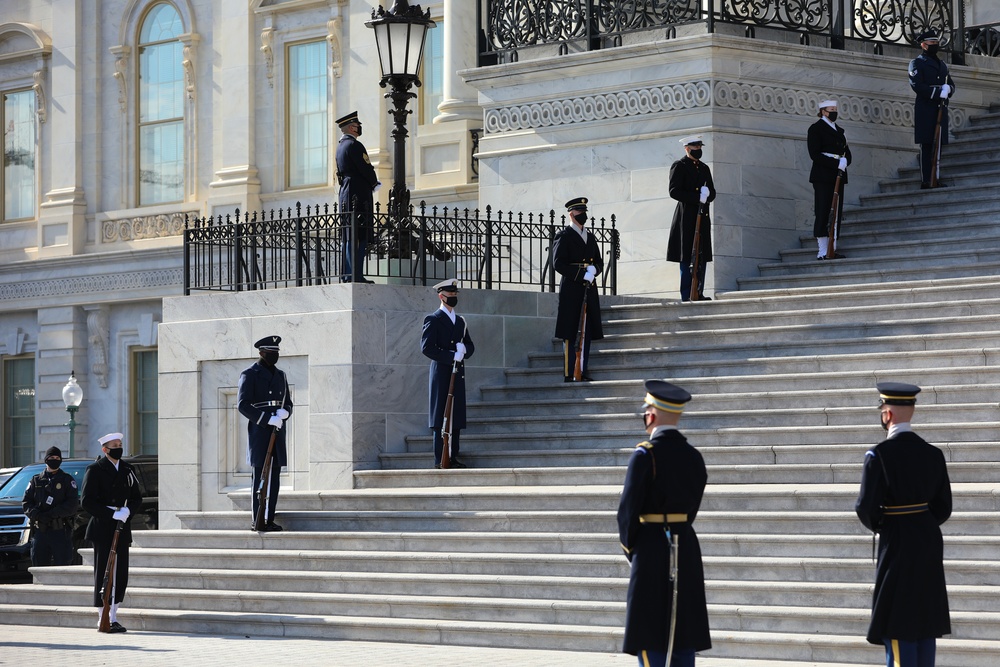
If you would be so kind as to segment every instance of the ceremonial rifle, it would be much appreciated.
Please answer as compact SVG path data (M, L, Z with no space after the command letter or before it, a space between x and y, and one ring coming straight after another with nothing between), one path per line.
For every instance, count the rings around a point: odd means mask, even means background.
M933 145L934 151L932 159L930 187L933 188L938 187L938 175L941 149L943 116L947 105L946 101L942 101L939 105L939 110L937 116Z
M670 567L669 578L672 584L672 591L671 612L666 660L665 664L669 666L671 662L675 636L678 604L678 569L679 551L678 536L667 529L666 533L670 546Z
M124 526L124 521L118 520L113 538L105 572L102 584L102 599L103 605L99 625L99 632L109 632L111 627L110 614L110 608L113 603L112 590L114 586L117 555L117 547L121 531Z
M257 491L258 497L258 510L255 517L254 530L260 532L264 530L266 523L267 504L269 492L269 480L278 428L273 427L261 472L261 477Z
M704 205L699 203L699 208L695 223L695 227L691 259L691 269L692 279L689 297L691 301L700 301L699 273L700 253L700 236L701 238L700 228L704 210Z
M587 304L587 299L588 293L591 283L589 282L585 285L581 310L580 321L576 343L574 373L573 372L574 381L582 381L583 377L582 369L584 349L584 338L586 326Z
M844 172L838 169L837 178L836 176L830 210L828 216L828 250L825 258L829 260L835 259L836 255L835 250L835 243L840 222L839 215L840 205L840 193L842 180Z
M442 442L441 469L450 469L451 461L450 449L451 445L454 403L454 390L458 367L458 361L453 361L453 367L449 385L448 393L443 415L442 434ZM464 337L467 330L467 324L463 317L463 333L460 341L464 340Z

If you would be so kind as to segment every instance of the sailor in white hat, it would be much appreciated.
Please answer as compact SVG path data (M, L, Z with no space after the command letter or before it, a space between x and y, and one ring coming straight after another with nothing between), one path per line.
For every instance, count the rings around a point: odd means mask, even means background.
M669 195L678 202L675 209L668 240L666 261L680 263L680 294L682 302L692 300L693 267L697 266L698 288L693 300L711 300L704 296L706 265L713 259L712 246L711 221L708 206L717 197L710 168L702 161L704 141L700 134L681 138L686 155L671 166L669 178ZM698 237L698 256L694 258L696 228Z
M837 251L839 229L843 211L844 187L848 181L847 168L853 158L843 128L837 125L839 114L837 100L828 99L819 102L817 108L818 120L810 126L807 135L807 147L812 163L809 180L814 189L814 224L813 231L818 243L817 260L840 259L846 257ZM831 216L833 212L833 230L830 234ZM832 235L833 247L829 244Z

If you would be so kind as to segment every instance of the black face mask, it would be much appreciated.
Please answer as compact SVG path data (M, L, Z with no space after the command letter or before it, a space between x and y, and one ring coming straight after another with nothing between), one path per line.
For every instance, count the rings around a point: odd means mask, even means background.
M114 460L118 460L122 458L123 452L123 448L113 448L107 450L108 457Z
M690 150L690 157L696 160L700 160L703 154L703 150L699 148L700 149L694 149Z
M940 48L940 44L929 44L926 49L927 54L932 56L936 56L939 52Z
M643 422L644 428L644 429L648 429L649 425L649 422L647 421L647 417L650 416L649 413L643 413L641 416Z
M444 298L444 303L448 306L453 308L457 305L458 301L458 296L448 296Z
M587 213L580 211L582 212L575 212L572 214L572 218L575 223L580 226L584 226L587 221Z
M267 352L261 352L261 357L268 365L274 366L277 362L279 358L279 353L277 352L265 351Z
M56 470L60 468L61 464L61 459L47 459L45 462L47 466L51 469Z
M828 113L828 117L831 122L836 122L838 118L839 115L837 111L832 111Z

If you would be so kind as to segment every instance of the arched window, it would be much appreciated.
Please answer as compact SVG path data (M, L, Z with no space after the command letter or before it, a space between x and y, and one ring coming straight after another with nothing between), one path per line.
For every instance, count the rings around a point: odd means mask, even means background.
M161 3L153 6L142 21L138 43L138 205L147 205L182 201L184 197L184 98L183 43L178 39L183 32L182 21L176 9L169 4Z

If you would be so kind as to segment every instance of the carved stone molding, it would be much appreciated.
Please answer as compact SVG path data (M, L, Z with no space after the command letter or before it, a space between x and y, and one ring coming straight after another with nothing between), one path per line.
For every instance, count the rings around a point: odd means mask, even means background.
M180 41L183 43L182 58L181 62L184 73L186 95L188 100L194 100L196 91L196 67L197 45L200 40L199 34L191 33L179 36Z
M342 21L340 17L329 20L327 24L328 32L326 39L329 45L330 52L332 73L337 78L341 78L343 71L343 58L341 42L341 31Z
M103 221L101 227L101 242L106 243L178 236L183 233L185 218L185 213L177 212L168 214L160 214Z
M267 27L262 30L260 35L261 43L260 50L263 54L265 65L265 71L269 86L273 89L273 79L274 57L273 48L274 28Z
M13 356L16 356L22 354L24 349L24 345L27 339L27 334L19 327L8 335L5 342L6 346L6 354Z
M47 115L47 104L44 84L46 69L40 69L33 72L33 83L32 88L35 94L36 108L36 113L39 123L46 123Z
M127 109L127 79L128 63L130 52L130 47L126 45L123 45L109 48L111 53L115 56L115 71L113 75L117 83L119 93L118 100L121 114L124 114Z
M48 280L29 280L0 284L0 302L23 300L35 301L46 298L57 297L87 296L96 293L106 293L119 294L126 291L162 288L179 289L183 284L183 270L178 268L103 275L61 278Z
M730 81L698 81L581 96L560 100L529 103L488 110L485 115L485 129L488 134L552 127L569 124L648 115L669 111L713 106L748 111L759 111L800 116L814 117L817 103L829 95L811 91ZM838 99L842 117L853 121L900 127L913 127L913 100L892 100L840 95ZM967 112L953 107L950 111L951 127L957 129L967 124Z
M109 323L108 306L88 306L83 308L87 313L88 340L89 340L92 361L91 372L101 388L107 388Z

